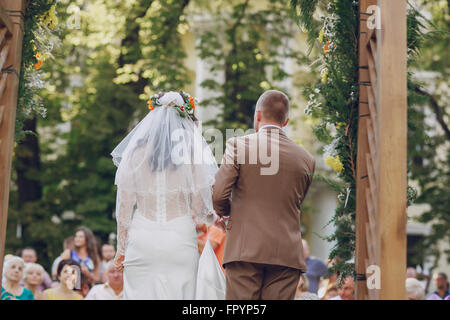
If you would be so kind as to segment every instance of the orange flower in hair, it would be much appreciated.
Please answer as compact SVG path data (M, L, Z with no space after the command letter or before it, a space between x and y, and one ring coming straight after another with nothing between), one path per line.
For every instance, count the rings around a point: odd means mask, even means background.
M194 98L195 97L190 96L189 99L189 101L193 109L195 109Z
M150 99L147 101L148 107L150 110L154 110L154 108L153 104L152 99Z

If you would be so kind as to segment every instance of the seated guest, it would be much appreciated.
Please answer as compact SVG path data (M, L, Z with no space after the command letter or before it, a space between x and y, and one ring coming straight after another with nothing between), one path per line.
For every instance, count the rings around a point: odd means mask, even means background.
M114 259L116 253L115 250L114 246L111 244L107 243L102 245L101 251L101 255L102 259L99 269L99 277L101 282L104 283L107 281L107 274L106 267L108 263Z
M338 296L334 297L327 300L354 300L354 281L353 276L350 275L346 277L342 283L338 282Z
M44 274L45 270L40 264L29 262L31 263L26 263L23 278L23 280L27 289L31 290L34 296L35 300L42 300L42 291L39 289L44 279Z
M425 292L420 281L414 278L411 277L406 279L406 291L407 299L410 300L424 300L425 296Z
M7 259L4 263L3 270L4 280L1 287L1 300L34 300L33 293L28 289L22 287L19 283L22 278L25 265L23 259L17 256L12 256Z
M77 262L81 265L81 271L89 280L93 284L99 280L99 269L100 259L98 254L97 243L94 235L91 230L85 227L80 227L76 229L74 240L74 250L67 249L61 254L62 259L71 259Z
M337 275L334 271L334 273L331 273L324 277L324 278L320 283L318 291L318 295L322 300L326 300L337 295L337 288L335 284L337 279ZM332 261L328 260L327 264L327 268L330 270L336 262L337 260L335 257ZM329 288L335 288L332 290L331 297L329 294L326 298L326 296L329 292Z
M20 251L20 256L26 264L29 263L37 263L37 255L36 250L31 247L26 247ZM38 287L37 289L41 292L46 289L51 287L53 282L49 274L44 270L43 276L43 280L42 282ZM21 282L21 285L25 286L25 283Z
M337 286L335 282L331 283L329 283L321 300L330 300L330 299L338 296L338 291Z
M436 291L429 295L427 299L428 300L450 300L450 295L448 279L446 274L442 272L435 274L433 277L435 285Z
M67 250L73 250L74 248L74 237L72 236L65 238L63 242L63 248L64 252ZM54 261L51 268L52 279L57 279L57 268L59 264L60 261L64 259L62 259L62 254L58 256Z
M86 300L123 300L123 275L122 271L117 271L112 261L106 265L105 273L107 278L106 283L102 284L95 285L89 292L85 299Z
M406 278L417 278L417 273L415 268L413 267L408 267L406 273Z
M92 285L88 278L82 273L81 274L81 282L80 287L75 289L75 292L79 294L84 298L85 298L91 289L92 287Z
M301 274L298 284L297 289L294 300L319 300L319 298L316 294L309 292L308 291L308 281L305 275Z
M310 255L309 247L307 241L303 239L302 242L304 259L307 267L306 277L307 277L309 285L309 292L317 294L321 278L327 275L328 268L324 261L318 258L311 256Z
M81 279L81 269L80 264L73 260L67 259L60 262L57 269L57 275L59 282L59 284L52 288L48 289L43 292L43 300L81 300L84 298L82 296L74 291L75 287L80 285Z

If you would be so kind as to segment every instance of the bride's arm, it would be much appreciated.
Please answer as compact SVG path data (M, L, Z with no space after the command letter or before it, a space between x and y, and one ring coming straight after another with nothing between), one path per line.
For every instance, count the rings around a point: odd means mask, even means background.
M212 209L212 202L208 209L208 206L205 204L209 201L211 201L211 192L206 190L206 188L191 195L191 206L192 212L198 224L204 223L208 226L216 222L218 218L216 214ZM209 199L205 199L202 197L208 197L209 194Z
M123 256L127 245L128 235L128 231L130 226L133 210L136 200L135 194L127 192L118 188L117 194L116 209L117 231L117 254Z

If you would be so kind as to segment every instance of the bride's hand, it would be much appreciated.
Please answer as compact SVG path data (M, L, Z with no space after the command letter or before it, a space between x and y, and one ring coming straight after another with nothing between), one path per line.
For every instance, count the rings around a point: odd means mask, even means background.
M124 268L122 263L124 260L125 256L120 254L116 253L116 255L114 259L114 266L115 266L117 271L123 271L123 267Z

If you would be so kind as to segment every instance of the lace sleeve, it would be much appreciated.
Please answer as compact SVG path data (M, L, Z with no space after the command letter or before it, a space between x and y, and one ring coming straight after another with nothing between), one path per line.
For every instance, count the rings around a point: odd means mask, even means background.
M117 234L117 252L122 255L124 255L127 244L128 236L128 232L131 222L132 214L136 199L135 194L124 191L118 188L117 194L116 207Z
M193 186L190 198L191 200L191 208L194 221L198 224L203 224L212 225L218 218L214 210L212 202L212 188L215 178L215 174L217 171L217 165L214 163L209 165L204 164L202 165L193 165L192 169L193 175Z
M208 225L208 226L212 224L216 221L218 217L214 211L212 207L212 202L208 199L204 199L204 195L211 194L211 191L208 191L204 189L197 193L192 194L191 202L191 206L193 213L194 219L197 224L204 224ZM210 201L211 205L208 205Z

